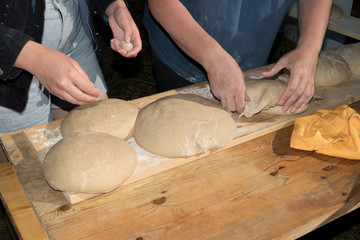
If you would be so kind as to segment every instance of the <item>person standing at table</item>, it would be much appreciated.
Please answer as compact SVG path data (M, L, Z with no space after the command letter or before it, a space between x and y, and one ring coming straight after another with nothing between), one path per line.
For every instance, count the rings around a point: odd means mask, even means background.
M1 0L0 6L0 134L44 123L54 119L53 111L60 119L74 106L89 103L106 97L107 88L97 59L99 50L92 18L94 10L109 26L115 38L133 43L134 47L129 53L122 49L117 41L111 41L111 48L125 57L135 57L142 47L139 31L123 0Z
M157 83L160 91L181 87L194 83L209 81L212 93L219 99L225 109L241 113L244 109L246 101L252 101L246 94L246 88L242 71L266 65L271 48L288 8L292 0L253 0L249 1L231 0L147 0L144 14L144 25L148 31ZM298 108L303 107L309 102L314 93L314 81L317 61L328 22L332 1L326 0L299 0L299 23L300 37L295 49L282 57L269 71L262 74L263 77L269 77L274 75L284 68L290 69L290 79L286 89L280 98L279 104L283 106L283 111L295 112Z

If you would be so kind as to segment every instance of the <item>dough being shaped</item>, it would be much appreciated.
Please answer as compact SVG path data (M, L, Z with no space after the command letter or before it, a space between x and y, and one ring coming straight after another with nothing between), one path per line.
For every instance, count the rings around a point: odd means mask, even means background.
M344 45L340 47L333 49L329 50L335 52L345 59L350 68L350 69L353 73L360 74L360 43L355 43L357 44L350 44Z
M262 112L275 115L296 115L305 112L308 108L310 106L306 105L303 107L305 108L300 108L298 109L293 113L290 111L289 110L285 112L282 109L283 106L277 105L276 106L270 107L267 109L262 111Z
M294 113L291 113L289 109L286 113L282 111L282 106L279 106L278 103L280 97L287 87L287 83L281 80L277 79L260 79L256 80L250 79L246 79L245 84L247 91L247 93L251 100L250 102L245 102L245 107L244 112L239 115L239 116L251 117L256 114L260 112L266 112L271 114L282 115L289 115L298 114L306 111L307 107L300 109Z
M70 112L63 120L61 124L61 133L64 137L70 135L71 133L85 131L91 131L102 132L114 135L123 139L127 139L133 136L133 130L138 112L138 108L131 102L119 99L106 99L89 104L78 106L72 110Z
M138 145L149 152L162 156L169 157L184 157L191 156L208 151L213 148L220 148L224 147L233 139L236 128L235 123L230 114L221 107L219 103L193 94L177 94L179 95L170 96L159 99L149 104L140 110L135 124L134 133L134 137Z
M319 56L316 71L315 82L315 86L332 86L340 84L348 81L350 77L350 70L349 66L345 60L341 56L334 52L330 51L322 51Z
M81 132L72 134L62 139L52 147L46 155L43 164L43 169L45 177L49 185L56 190L59 190L71 193L104 193L112 191L118 187L133 174L137 163L137 154L127 142L119 138L109 134L96 132Z
M332 4L329 20L335 20L339 19L343 16L343 12L341 8L338 5Z

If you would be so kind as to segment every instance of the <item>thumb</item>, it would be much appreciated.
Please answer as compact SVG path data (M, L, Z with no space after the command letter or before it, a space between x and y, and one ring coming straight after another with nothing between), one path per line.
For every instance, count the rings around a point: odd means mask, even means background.
M281 71L282 69L286 67L281 61L278 61L274 66L270 68L270 70L263 72L261 75L266 78L267 77L271 77L275 75Z

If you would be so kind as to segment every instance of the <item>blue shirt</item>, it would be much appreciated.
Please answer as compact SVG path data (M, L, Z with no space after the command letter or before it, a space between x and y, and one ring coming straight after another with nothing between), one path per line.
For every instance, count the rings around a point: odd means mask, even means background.
M181 0L181 2L203 29L217 41L236 61L243 71L262 66L267 64L267 60L278 31L292 0ZM164 29L158 24L149 11L146 4L144 15L144 25L148 32L150 45L152 49L162 62L167 65L181 76L193 83L199 83L207 80L207 76L205 70L196 62L184 53L173 41Z

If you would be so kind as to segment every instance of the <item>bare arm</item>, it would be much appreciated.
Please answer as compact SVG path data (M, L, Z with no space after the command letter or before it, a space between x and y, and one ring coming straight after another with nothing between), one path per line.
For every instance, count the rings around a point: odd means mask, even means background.
M85 72L76 61L62 53L48 48L40 44L33 41L28 41L23 48L18 57L14 65L14 66L25 70L36 76L41 83L48 91L62 99L74 104L83 104L92 102L98 99L96 98L101 95L101 91L96 88L90 80Z
M193 18L186 8L178 0L148 0L149 8L152 14L156 19L169 34L179 47L192 58L203 66L207 72L211 88L215 96L221 100L223 107L231 111L243 112L245 103L245 86L242 72L235 60L220 46L218 42L209 35Z
M290 111L295 112L298 108L303 107L310 101L314 93L314 86L316 67L323 40L327 27L332 1L330 0L299 0L299 27L300 37L296 48L281 58L274 67L267 72L263 73L263 77L269 77L274 75L282 69L286 68L290 70L290 77L288 85L286 89L280 98L279 104L283 106L283 111L285 112L291 107Z

